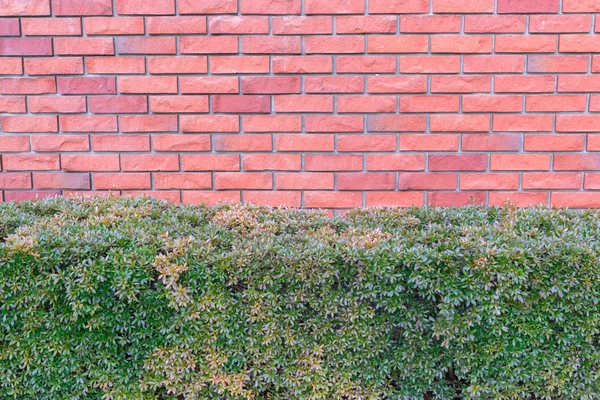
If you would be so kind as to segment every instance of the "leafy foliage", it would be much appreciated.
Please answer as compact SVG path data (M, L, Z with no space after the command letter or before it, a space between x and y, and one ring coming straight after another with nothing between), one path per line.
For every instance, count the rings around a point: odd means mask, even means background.
M538 208L384 209L354 210L342 218L329 218L317 212L228 205L211 208L172 205L144 198L128 199L57 199L0 206L0 399L232 399L598 399L600 390L600 213Z

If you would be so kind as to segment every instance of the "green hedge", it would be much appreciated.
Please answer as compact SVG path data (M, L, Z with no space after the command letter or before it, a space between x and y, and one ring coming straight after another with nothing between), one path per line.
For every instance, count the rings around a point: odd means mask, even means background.
M340 219L302 210L275 210L253 206L183 207L145 199L59 199L0 206L0 399L454 399L598 399L600 390L600 212L563 210L496 208L356 210Z

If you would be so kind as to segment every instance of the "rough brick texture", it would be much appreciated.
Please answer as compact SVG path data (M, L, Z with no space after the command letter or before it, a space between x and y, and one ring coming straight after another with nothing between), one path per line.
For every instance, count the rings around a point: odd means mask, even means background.
M8 0L0 0L0 200L7 201L59 195L98 194L134 195L149 194L172 201L189 203L230 201L337 210L365 206L501 204L508 200L521 207L541 203L562 207L600 207L600 35L600 2L588 0Z

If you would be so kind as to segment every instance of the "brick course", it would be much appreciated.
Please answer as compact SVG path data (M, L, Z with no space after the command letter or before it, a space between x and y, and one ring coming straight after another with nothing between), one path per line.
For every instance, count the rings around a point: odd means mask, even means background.
M9 201L59 195L100 194L132 195L149 194L171 201L189 203L229 201L335 209L370 206L501 204L508 200L521 207L541 203L559 207L600 207L600 29L598 0L51 0L0 0L0 200Z

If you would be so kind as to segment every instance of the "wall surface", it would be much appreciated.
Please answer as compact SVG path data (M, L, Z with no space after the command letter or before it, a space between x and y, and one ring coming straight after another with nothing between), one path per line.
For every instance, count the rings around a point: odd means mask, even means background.
M518 205L545 203L555 206L600 207L600 53L600 0L237 0L0 0L0 194L5 202L59 194L115 192L119 194L151 193L163 198L188 203L234 201L339 209L363 206L501 204L508 199Z

